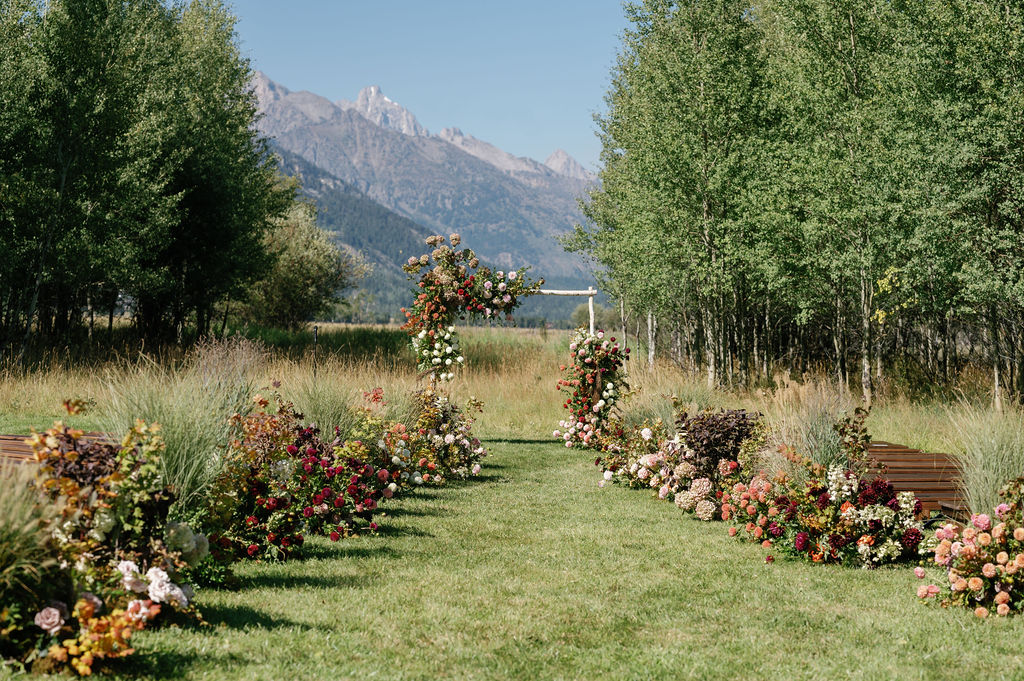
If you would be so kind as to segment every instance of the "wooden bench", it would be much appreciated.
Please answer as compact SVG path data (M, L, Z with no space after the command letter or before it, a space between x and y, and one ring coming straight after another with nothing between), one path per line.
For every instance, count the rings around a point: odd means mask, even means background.
M21 435L0 434L0 462L8 462L23 463L35 460L32 449L26 442L29 436ZM87 442L110 441L109 437L106 433L94 432L88 432L83 435L82 440Z
M959 516L966 512L966 505L960 486L960 473L955 463L949 455L941 453L930 453L883 441L870 442L868 450L872 473L885 476L897 491L912 491L921 500L925 511L940 511L948 515Z

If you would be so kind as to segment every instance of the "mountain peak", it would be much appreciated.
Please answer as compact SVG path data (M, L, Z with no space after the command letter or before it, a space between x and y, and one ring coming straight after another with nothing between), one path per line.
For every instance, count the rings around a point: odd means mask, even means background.
M341 109L353 109L378 126L395 130L409 136L429 136L428 130L420 124L411 112L386 96L378 85L372 85L362 89L358 94L355 102L341 100L336 103Z
M577 161L563 149L558 149L545 160L544 165L560 175L566 176L574 179L586 181L591 181L595 178L593 174L587 170Z

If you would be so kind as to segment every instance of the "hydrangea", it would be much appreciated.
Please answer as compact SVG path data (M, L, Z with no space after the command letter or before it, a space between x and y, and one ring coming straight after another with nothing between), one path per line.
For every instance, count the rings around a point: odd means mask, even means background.
M701 521L709 521L713 520L717 507L715 503L704 498L695 505L694 513Z

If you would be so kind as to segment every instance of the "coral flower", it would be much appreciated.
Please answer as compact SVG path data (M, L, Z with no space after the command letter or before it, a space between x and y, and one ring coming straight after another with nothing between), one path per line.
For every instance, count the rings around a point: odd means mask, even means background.
M976 592L981 591L984 587L984 583L982 579L978 577L972 577L967 581L967 585L970 590Z
M982 568L982 574L987 578L991 579L995 577L997 573L995 565L991 563L985 563Z
M1007 604L1003 603L998 605L996 611L999 616L1006 616L1010 613L1010 609Z
M975 609L974 613L977 617L981 618L985 618L989 616L989 611L984 607L979 606L979 607Z
M730 527L728 531L730 537L735 537L737 533L737 528L735 527Z
M915 576L919 579L923 579L926 575L925 570L921 567L915 567L914 572Z

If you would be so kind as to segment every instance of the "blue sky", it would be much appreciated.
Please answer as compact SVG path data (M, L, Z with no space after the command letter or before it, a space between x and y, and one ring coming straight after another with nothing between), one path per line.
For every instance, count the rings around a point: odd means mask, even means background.
M433 134L450 125L514 154L543 160L557 148L563 148L590 169L596 169L601 146L595 135L594 112L601 112L626 21L620 0L437 0L430 2L407 0L234 0L233 9L240 19L237 28L243 53L270 78L292 90L311 90L332 100L353 99L361 88L376 83L389 98L411 110Z

